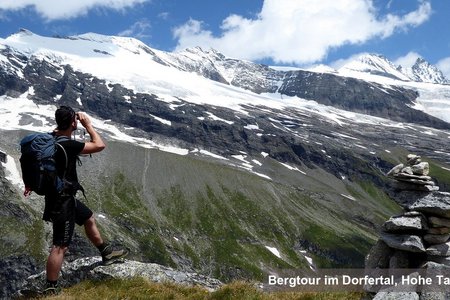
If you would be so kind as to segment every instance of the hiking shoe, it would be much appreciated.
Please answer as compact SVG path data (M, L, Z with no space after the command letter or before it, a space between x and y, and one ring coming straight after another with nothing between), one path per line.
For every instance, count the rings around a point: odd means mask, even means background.
M108 245L101 253L103 265L109 265L125 257L129 252L127 249L121 247L115 248L114 249L112 245Z
M46 285L44 289L41 293L41 295L49 296L52 295L57 295L61 293L62 291L61 287L58 285Z

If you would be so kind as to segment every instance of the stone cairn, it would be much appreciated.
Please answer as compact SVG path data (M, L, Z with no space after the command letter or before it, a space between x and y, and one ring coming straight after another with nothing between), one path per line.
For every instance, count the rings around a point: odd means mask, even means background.
M431 177L428 176L429 172L429 162L422 162L420 156L412 154L407 155L407 160L406 167L404 164L400 164L391 169L386 175L391 177L397 180L396 185L396 190L403 190L422 191L429 192L438 191L439 187L433 182Z
M391 196L405 211L399 215L393 216L383 224L378 242L373 247L366 258L366 270L372 273L376 270L383 270L394 274L396 270L420 270L410 275L423 278L427 273L435 285L437 278L431 278L431 274L445 274L450 278L450 193L439 192L439 188L428 174L430 170L428 162L422 162L420 156L409 154L407 158L406 165L400 164L396 166L385 175L395 180ZM444 290L436 290L435 286L427 286L420 282L416 285L410 285L406 292L404 285L382 289L376 289L375 299L450 299L450 285ZM366 286L366 290L374 292L370 286Z

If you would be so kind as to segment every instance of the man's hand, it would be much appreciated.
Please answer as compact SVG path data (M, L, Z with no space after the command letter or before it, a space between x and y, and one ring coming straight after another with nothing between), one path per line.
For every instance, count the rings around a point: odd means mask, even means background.
M87 129L87 128L92 126L91 120L90 119L87 114L82 112L78 112L76 115L78 120L79 120L82 126Z
M91 137L91 141L90 142L86 142L81 154L90 154L102 151L106 146L100 136L96 131L92 125L91 121L87 114L82 112L77 113L77 118L86 130L90 136Z

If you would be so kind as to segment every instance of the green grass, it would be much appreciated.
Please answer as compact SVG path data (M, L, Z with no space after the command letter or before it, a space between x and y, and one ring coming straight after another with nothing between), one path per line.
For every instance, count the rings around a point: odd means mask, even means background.
M361 299L365 293L351 292L324 292L320 293L304 292L265 292L256 288L253 284L245 282L234 282L223 286L216 291L210 292L201 287L196 287L179 285L172 283L154 283L142 278L134 278L129 280L122 280L114 279L102 281L85 281L72 287L63 290L61 295L43 298L44 299L74 299L78 300L105 299L129 299L182 300L186 299L199 300L233 300L237 299L242 300L286 300L290 299L305 300L311 300L315 299L322 300L352 300Z
M448 191L450 188L450 171L446 170L441 167L442 164L437 163L432 160L424 160L429 162L430 168L430 172L429 176L431 176L434 180L435 178L441 187L442 185L443 191ZM450 166L445 165L444 167L445 167L450 170Z
M125 175L119 172L104 179L93 191L98 194L91 200L93 210L106 213L107 218L98 224L108 239L125 236L125 242L134 246L133 259L148 262L153 262L174 267L179 258L200 272L207 273L225 282L237 279L263 279L267 270L277 269L308 268L308 263L299 250L299 241L307 239L312 247L308 252L318 267L361 267L364 255L368 252L374 235L370 228L362 227L353 220L342 216L355 209L355 214L365 213L366 204L363 200L376 196L385 202L375 210L383 212L392 209L383 207L388 203L374 187L357 188L364 193L361 207L347 209L347 203L338 203L337 207L320 192L303 192L288 185L281 185L266 182L260 178L231 170L213 168L225 177L218 182L208 181L189 186L177 182L160 189L152 187L143 196L144 187L138 186ZM276 247L280 251L282 258L276 256L264 246ZM332 257L345 256L340 262Z

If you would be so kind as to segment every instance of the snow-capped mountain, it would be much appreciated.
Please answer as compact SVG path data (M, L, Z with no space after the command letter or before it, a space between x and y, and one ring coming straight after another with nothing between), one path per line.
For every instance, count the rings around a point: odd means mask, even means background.
M119 133L110 130L111 136L136 142L140 139L124 133L140 130L146 135L157 134L165 138L176 138L183 147L180 153L189 153L189 149L210 144L209 136L199 133L208 130L206 124L211 121L256 130L261 137L272 126L278 126L262 120L257 122L247 117L264 106L273 110L291 110L301 115L315 115L338 124L353 123L357 119L369 123L384 123L391 127L393 122L406 122L446 130L450 128L450 87L445 85L420 83L409 81L384 57L377 55L367 55L336 71L315 72L303 70L283 70L226 57L217 51L195 48L176 53L169 53L151 48L133 38L107 36L91 33L64 38L52 38L39 36L23 29L18 33L0 41L0 91L6 108L17 100L12 100L19 95L24 107L28 107L27 101L49 105L68 103L79 109L90 111L99 117L113 121L128 129ZM4 110L3 114L17 117L4 118L0 124L3 129L25 128L19 116L22 112L14 110ZM222 139L220 144L213 147L221 156L233 153L229 150L238 146L239 151L247 151L245 143L233 145L233 139ZM264 144L260 144L252 150L267 152ZM192 125L182 131L173 128L183 128L187 122ZM382 117L385 121L380 121L374 117ZM153 140L147 144L156 146ZM51 114L43 117L51 119ZM35 126L33 121L28 128ZM198 145L191 144L195 140Z
M14 103L21 103L26 107L30 106L27 101L49 105L67 103L82 110L90 111L101 118L115 122L128 129L119 133L115 130L110 130L111 136L136 142L142 137L132 137L132 132L142 130L144 135L158 134L162 139L175 138L182 147L180 152L185 154L199 146L212 148L220 155L230 155L237 146L240 151L247 151L245 143L233 145L233 139L221 139L221 144L211 147L210 137L200 133L205 131L210 132L207 124L219 122L234 127L257 130L259 137L279 126L262 120L256 122L248 116L264 107L276 110L290 110L295 114L314 116L340 125L359 120L373 124L384 123L389 126L396 122L408 122L439 129L449 129L450 103L450 87L445 85L433 85L408 81L386 58L378 55L367 55L337 71L328 72L323 67L317 72L302 70L284 70L226 57L217 51L194 48L177 53L170 53L151 48L133 38L107 36L91 33L63 38L53 38L38 36L26 30L20 32L0 41L0 93L4 100L4 108L13 105L10 110L4 110L2 114L11 116L0 123L2 129L25 128L20 118L21 112L13 109ZM253 151L268 152L263 143L253 147ZM27 129L32 129L36 122L31 122ZM51 119L51 113L42 117ZM157 147L153 141L146 144ZM383 117L383 121L372 117ZM185 124L191 124L188 128L184 128ZM109 127L103 123L104 130ZM14 96L22 100L14 100Z
M410 81L410 78L406 75L399 71L398 71L396 66L386 58L384 56L375 54L366 54L360 56L356 59L346 64L338 70L343 73L347 71L353 71L367 73L391 78L406 81Z
M437 67L433 66L422 58L418 58L413 66L409 68L396 65L385 57L378 54L364 54L347 63L338 70L343 75L351 75L351 73L366 73L408 82L417 82L441 84L448 84L450 82Z
M202 273L212 274L221 279L255 278L279 267L305 268L346 266L361 267L367 250L376 236L378 226L398 208L389 201L390 188L384 174L410 152L432 159L441 189L450 188L447 172L450 168L449 144L450 132L450 86L412 81L378 55L361 63L337 71L322 67L311 70L277 68L229 58L216 51L193 48L177 53L170 53L150 48L136 39L100 35L92 33L63 38L42 37L25 30L0 41L0 150L8 155L8 162L0 167L0 192L0 211L8 212L9 223L21 219L7 228L24 228L20 233L2 232L9 244L0 250L0 257L19 252L32 242L14 241L19 237L45 236L44 227L30 234L24 226L40 221L38 202L23 202L16 189L20 182L17 143L26 132L52 130L55 107L66 104L91 114L94 124L108 143L107 151L84 161L89 170L82 174L93 196L89 200L101 213L96 217L110 235L127 242L142 260L155 261ZM93 250L79 242L84 254ZM40 254L46 246L32 250Z
M446 84L450 83L449 81L438 68L432 65L428 62L422 58L418 58L413 66L409 68L405 68L399 67L399 70L405 74L410 78L415 81L420 82L434 83L441 84Z

